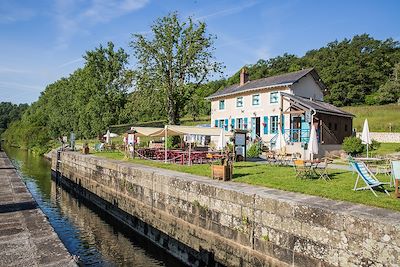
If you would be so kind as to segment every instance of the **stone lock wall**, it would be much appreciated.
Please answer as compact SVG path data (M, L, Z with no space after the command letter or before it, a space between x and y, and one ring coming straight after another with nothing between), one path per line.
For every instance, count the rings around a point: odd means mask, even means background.
M215 261L228 266L399 266L400 258L400 213L387 210L342 202L338 202L311 196L231 182L223 182L197 176L86 155L70 152L63 152L61 157L62 161L61 172L63 176L162 232L197 251L207 251L213 254ZM197 265L184 254L176 250L171 253L190 265ZM52 160L54 171L56 159Z

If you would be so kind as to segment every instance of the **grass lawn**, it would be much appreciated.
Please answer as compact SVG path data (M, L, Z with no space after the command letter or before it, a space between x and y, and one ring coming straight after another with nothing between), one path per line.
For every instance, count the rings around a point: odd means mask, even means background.
M369 123L369 128L371 132L389 132L391 127L392 132L400 132L400 120L399 116L400 112L400 105L394 104L387 104L389 105L370 106L366 106L342 107L340 108L357 116L353 119L353 127L357 129L358 132L361 132L365 118L367 118Z
M332 180L328 181L313 179L300 180L295 177L295 173L293 167L285 167L273 166L248 162L239 162L234 164L234 170L233 181L272 188L318 196L336 200L340 200L358 203L400 211L400 200L387 196L385 193L377 191L379 197L375 197L370 191L353 191L356 176L350 172L335 170L329 170ZM190 166L173 164L167 164L160 162L137 159L124 159L124 155L119 152L101 152L94 155L119 160L124 160L135 163L172 170L203 176L211 177L210 165L207 164ZM379 176L379 179L383 182L389 181L389 177L385 176ZM391 194L395 190L388 186L384 186Z

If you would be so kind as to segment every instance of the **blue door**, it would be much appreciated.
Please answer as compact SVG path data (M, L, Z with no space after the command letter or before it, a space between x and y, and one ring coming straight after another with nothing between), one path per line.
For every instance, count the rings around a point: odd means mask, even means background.
M252 118L251 119L251 138L254 140L256 137L256 118L254 117Z

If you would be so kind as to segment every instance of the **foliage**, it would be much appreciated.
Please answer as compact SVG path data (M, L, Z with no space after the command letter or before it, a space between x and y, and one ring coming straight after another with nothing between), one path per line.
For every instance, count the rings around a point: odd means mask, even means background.
M70 131L75 131L77 138L89 138L105 132L109 125L121 123L119 114L125 105L127 94L127 89L131 84L132 72L126 69L128 56L122 49L114 50L114 46L110 41L106 47L101 46L92 51L88 51L84 57L86 61L84 67L75 71L67 78L63 78L47 86L37 101L28 108L20 120L10 124L9 129L3 134L8 143L12 143L24 148L31 149L41 153L50 147L49 142L63 135L69 135Z
M247 157L250 158L254 158L259 157L259 156L261 152L259 144L254 143L248 148L247 153Z
M369 150L374 151L379 149L381 145L381 143L373 139L370 145L369 146Z
M179 124L179 119L183 116L184 108L192 93L202 83L206 81L209 75L220 70L220 64L215 61L213 57L213 43L214 37L206 33L206 24L203 22L196 23L190 16L187 21L181 22L178 17L177 13L172 13L155 21L152 27L153 38L150 39L141 34L135 34L131 46L134 50L134 54L137 60L136 79L136 84L137 90L143 90L144 85L149 85L152 91L161 91L160 100L162 100L165 108L169 124Z
M380 89L389 78L394 68L395 64L400 62L400 46L398 42L390 38L382 41L374 39L367 34L355 35L352 39L345 39L341 41L334 41L321 48L308 51L303 57L287 54L266 60L261 59L256 64L248 66L250 76L250 80L262 78L273 75L299 70L303 68L314 67L321 77L323 82L327 85L327 91L325 92L325 100L338 106L354 105L367 103L372 104L370 99L379 89L381 93L389 96L380 96L376 103L392 103L397 101L396 96L399 92L394 93L393 84L391 83ZM239 83L239 71L228 80L228 84Z
M17 105L10 102L1 102L0 105L0 135L5 131L10 124L12 122L20 119L24 111L28 108L29 104L21 104Z
M342 147L344 151L351 155L356 155L362 153L365 145L363 145L361 139L357 137L353 137L345 137L344 141L343 142Z

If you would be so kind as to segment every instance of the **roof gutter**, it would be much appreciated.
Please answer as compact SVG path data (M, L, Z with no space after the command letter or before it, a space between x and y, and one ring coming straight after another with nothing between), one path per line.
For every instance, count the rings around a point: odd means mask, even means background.
M284 84L279 84L261 87L252 88L242 91L235 92L224 94L219 95L215 96L211 96L205 97L205 99L210 100L223 97L239 94L249 92L256 91L264 89L267 89L279 87L287 87L293 84L294 83L282 83Z

